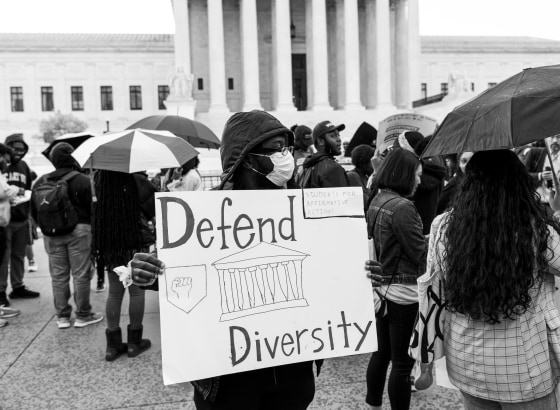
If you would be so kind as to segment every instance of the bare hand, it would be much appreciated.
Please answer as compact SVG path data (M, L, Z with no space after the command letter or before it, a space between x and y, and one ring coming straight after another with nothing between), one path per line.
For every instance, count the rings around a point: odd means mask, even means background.
M553 178L552 171L543 171L541 174L541 179L545 181L552 180Z
M367 260L365 264L365 269L367 272L366 276L370 279L373 287L380 287L383 283L383 279L381 275L383 274L383 269L382 264L377 261L371 260Z
M155 254L145 253L136 253L130 263L133 283L140 285L153 283L158 274L163 274L165 267L164 263L155 256Z
M382 158L378 149L376 149L374 153L374 155L371 159L371 163L373 167L374 171L374 174L378 173L380 168L383 161L383 158Z

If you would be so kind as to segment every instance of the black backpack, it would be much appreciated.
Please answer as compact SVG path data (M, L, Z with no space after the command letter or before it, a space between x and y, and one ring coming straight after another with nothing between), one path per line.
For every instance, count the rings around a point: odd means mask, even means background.
M37 222L43 234L47 236L57 236L67 234L73 231L78 222L78 214L68 195L68 181L80 173L77 171L72 171L60 178L54 179L47 175L39 180L33 187L31 199L33 205L37 212Z

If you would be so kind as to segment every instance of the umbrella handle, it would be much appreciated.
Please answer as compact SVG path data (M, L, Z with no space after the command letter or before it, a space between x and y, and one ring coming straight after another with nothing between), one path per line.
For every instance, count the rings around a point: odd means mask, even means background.
M97 202L97 197L96 197L94 180L93 169L92 163L93 161L92 155L90 153L90 183L92 198L92 202L95 203Z

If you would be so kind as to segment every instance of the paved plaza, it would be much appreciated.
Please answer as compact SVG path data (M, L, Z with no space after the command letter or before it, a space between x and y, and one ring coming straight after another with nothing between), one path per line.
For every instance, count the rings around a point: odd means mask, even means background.
M189 383L164 386L161 367L161 348L159 326L159 303L155 292L147 292L144 336L152 340L152 348L135 358L121 357L114 362L104 361L105 343L105 320L99 324L81 328L58 329L54 315L47 258L43 246L43 242L41 238L33 245L40 270L26 274L25 282L28 287L41 292L41 298L26 300L17 299L12 301L12 306L22 311L18 317L8 319L9 325L0 329L0 410L49 409L155 409L160 410L195 409L192 399L193 390ZM310 409L365 409L365 377L369 354L326 360L317 383L317 391ZM413 393L411 409L462 409L460 394L456 391L433 386L428 391ZM92 281L92 305L95 311L103 312L107 291L98 294L94 290L96 281ZM128 317L123 316L120 327L126 328ZM385 394L384 408L389 409L388 399ZM123 312L127 312L126 298Z

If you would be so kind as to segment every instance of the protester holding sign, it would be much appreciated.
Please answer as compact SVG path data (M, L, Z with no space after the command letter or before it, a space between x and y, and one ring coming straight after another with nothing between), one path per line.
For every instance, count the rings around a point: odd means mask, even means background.
M388 365L393 363L387 387L392 409L408 409L410 405L411 386L410 374L415 362L408 355L408 348L418 310L417 277L423 272L426 246L420 217L413 203L410 199L418 187L423 167L415 154L402 148L396 148L389 153L375 178L376 184L380 190L371 203L367 212L368 236L373 239L376 253L384 269L383 283L378 292L385 301L386 310L377 312L378 351L372 354L367 371L367 393L366 402L375 409L381 409L382 399Z
M427 271L418 281L421 295L419 319L411 345L411 355L426 364L445 356L450 381L463 393L465 409L508 408L515 409L556 409L557 405L554 391L560 377L560 316L554 305L555 281L549 267L560 271L560 236L541 206L528 172L515 153L508 150L476 152L469 161L452 210L436 218L432 224ZM549 202L556 215L560 212L560 195Z
M294 166L294 160L288 148L293 142L293 134L274 117L266 112L256 111L235 113L227 122L223 133L221 155L223 169L222 180L218 190L247 190L282 189L292 177ZM195 387L194 400L197 409L306 409L313 399L315 391L315 384L312 361L305 361L286 365L270 367L219 376L192 382ZM150 254L138 253L130 263L132 279L136 284L146 284L153 281L165 268L162 261ZM374 286L380 285L380 265L373 261L366 261L366 268Z

